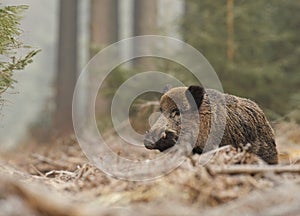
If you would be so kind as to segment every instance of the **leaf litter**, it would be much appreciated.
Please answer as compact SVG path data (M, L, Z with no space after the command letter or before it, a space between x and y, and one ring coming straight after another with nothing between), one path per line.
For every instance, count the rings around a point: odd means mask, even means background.
M239 215L243 213L249 215L268 215L273 214L288 215L300 212L300 208L298 204L300 200L300 164L296 162L290 164L284 163L274 166L266 165L260 158L247 152L247 148L237 150L231 147L227 146L201 156L197 155L188 156L180 166L170 173L151 181L126 181L108 176L89 162L80 149L74 135L55 140L51 145L44 145L34 146L34 151L23 151L16 154L3 155L0 159L0 215L56 215L60 216L93 215L197 215L201 214L208 215ZM212 157L207 164L200 163L203 157Z

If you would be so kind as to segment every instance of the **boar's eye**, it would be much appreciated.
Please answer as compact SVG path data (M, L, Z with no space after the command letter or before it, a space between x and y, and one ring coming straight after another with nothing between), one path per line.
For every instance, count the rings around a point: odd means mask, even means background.
M171 117L179 116L180 114L180 112L178 108L174 108L176 109L173 109L171 113Z
M162 114L163 111L162 108L160 106L159 110Z

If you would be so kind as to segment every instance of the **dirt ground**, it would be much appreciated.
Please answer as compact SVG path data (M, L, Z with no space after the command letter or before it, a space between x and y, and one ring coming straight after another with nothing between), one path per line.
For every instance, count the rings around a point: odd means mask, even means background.
M0 215L53 215L57 216L114 215L234 215L300 215L300 126L294 123L281 123L276 126L277 143L280 154L280 164L275 166L269 166L263 163L260 159L244 150L236 150L230 147L224 147L213 153L207 153L213 155L212 159L204 166L199 163L200 155L195 155L186 158L182 165L166 175L151 181L128 181L116 179L105 174L90 163L83 154L74 136L60 138L49 144L31 144L0 156Z

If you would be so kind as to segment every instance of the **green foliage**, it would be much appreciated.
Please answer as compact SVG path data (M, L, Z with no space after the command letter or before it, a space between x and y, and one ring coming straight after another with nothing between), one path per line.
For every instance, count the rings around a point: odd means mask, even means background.
M299 1L293 0L284 1L286 0L234 1L233 13L234 17L234 35L233 39L234 45L234 56L231 62L227 57L227 12L226 1L196 0L187 0L187 12L182 21L182 32L186 41L200 51L209 61L215 69L223 85L224 91L234 94L250 98L259 103L267 113L273 116L284 115L293 109L300 105L294 99L299 97L300 85L299 61L300 57L300 18L299 13L300 5Z
M21 14L29 7L24 5L14 6L7 6L3 7L0 3L0 56L0 95L8 89L13 87L13 83L17 82L13 78L13 74L15 70L22 70L27 65L31 63L33 56L37 54L40 50L33 50L28 46L23 44L19 37L22 33L22 30L20 28L20 21L22 18Z

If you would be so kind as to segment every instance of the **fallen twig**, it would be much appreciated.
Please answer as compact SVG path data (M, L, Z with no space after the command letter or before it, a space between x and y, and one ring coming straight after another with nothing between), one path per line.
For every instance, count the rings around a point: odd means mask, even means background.
M47 177L54 174L57 174L62 175L60 174L66 175L73 176L76 174L74 173L69 171L59 170L54 170L47 172L45 175L45 177Z
M266 165L262 166L252 165L226 165L224 166L208 166L209 171L213 174L247 174L262 173L269 172L280 173L289 172L296 173L300 173L300 165L286 166L270 166Z
M43 173L32 164L30 166L35 170L33 171L38 172L36 173L43 177L45 177L44 173Z
M153 106L159 106L159 102L157 101L148 101L150 102L146 102L142 104L138 105L137 106L142 109L146 107Z
M66 164L62 163L59 162L51 159L39 154L35 153L34 152L31 156L40 161L43 162L54 165L55 166L62 167L66 167Z

